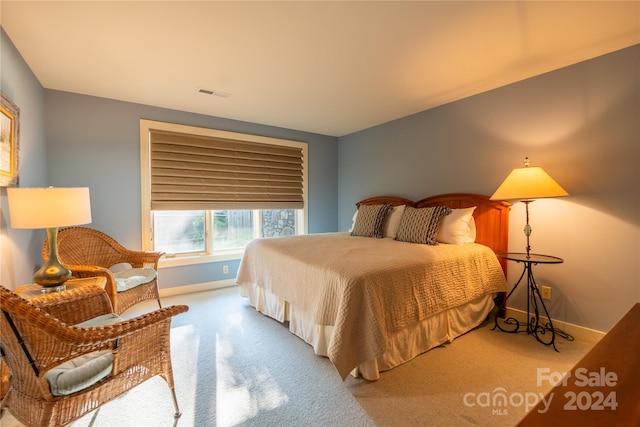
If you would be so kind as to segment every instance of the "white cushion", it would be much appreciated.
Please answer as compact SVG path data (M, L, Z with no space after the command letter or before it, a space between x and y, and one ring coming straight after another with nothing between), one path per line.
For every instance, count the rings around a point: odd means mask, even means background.
M108 350L98 351L83 355L66 362L50 370L45 374L45 378L49 385L52 394L56 396L68 395L84 389L96 383L107 376L111 374L113 366L113 356L112 352Z
M438 232L437 241L443 243L456 244L460 244L472 242L475 240L475 221L473 224L474 234L472 237L471 226L471 222L473 213L476 207L469 207L471 208L457 209L451 209L451 212L443 218L441 225Z
M151 282L157 275L156 269L151 268L134 268L114 273L114 275L116 282L117 291L120 292L128 290L140 285Z

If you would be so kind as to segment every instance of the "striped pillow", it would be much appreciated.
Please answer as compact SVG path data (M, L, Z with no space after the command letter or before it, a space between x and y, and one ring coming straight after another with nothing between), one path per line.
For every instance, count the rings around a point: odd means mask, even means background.
M401 241L415 243L420 243L430 245L436 245L439 228L442 218L450 212L450 208L445 206L441 206L422 208L415 208L407 206L403 214L397 233L396 240Z
M372 237L379 238L383 238L383 228L387 214L391 209L393 205L387 204L381 205L362 205L358 207L356 219L351 234L353 236Z

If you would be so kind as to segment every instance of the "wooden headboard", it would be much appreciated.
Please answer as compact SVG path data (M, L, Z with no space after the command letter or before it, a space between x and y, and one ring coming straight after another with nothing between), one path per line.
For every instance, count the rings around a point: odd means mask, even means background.
M379 197L374 197L366 199L356 203L356 206L365 205L378 205L387 203L393 206L405 205L410 206L415 206L415 202L411 200L400 197L392 196L377 196Z
M496 253L508 251L508 223L510 202L490 200L489 196L466 193L450 193L428 197L415 202L401 197L391 196L381 196L369 198L356 203L356 205L371 205L387 203L397 206L402 204L419 208L442 205L455 209L477 206L473 215L476 225L476 242L489 247ZM507 260L498 258L506 278L507 276Z

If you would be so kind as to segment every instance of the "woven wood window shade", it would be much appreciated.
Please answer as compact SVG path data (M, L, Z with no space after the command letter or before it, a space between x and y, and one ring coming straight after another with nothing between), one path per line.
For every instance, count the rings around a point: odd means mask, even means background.
M150 154L151 210L263 209L304 209L303 178L303 153L301 148L172 132L161 130L150 130Z

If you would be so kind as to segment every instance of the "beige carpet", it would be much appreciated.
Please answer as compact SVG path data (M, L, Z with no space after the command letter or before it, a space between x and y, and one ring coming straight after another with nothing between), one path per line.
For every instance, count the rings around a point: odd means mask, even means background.
M344 383L327 359L313 354L312 348L289 332L286 327L256 312L233 288L165 298L163 304L188 304L191 311L175 318L172 327L172 351L177 393L183 416L174 421L170 394L163 380L157 376L71 425L78 426L312 426L515 426L528 408L552 387L548 381L537 385L538 369L554 372L567 372L595 343L557 339L558 352L539 343L525 333L509 334L491 330L492 322L488 322L450 344L432 350L403 365L385 373L375 382L349 377ZM13 427L22 425L7 413L0 421L1 427ZM141 310L152 310L154 305L145 303L126 314L131 317ZM506 398L506 404L501 405L500 397Z

